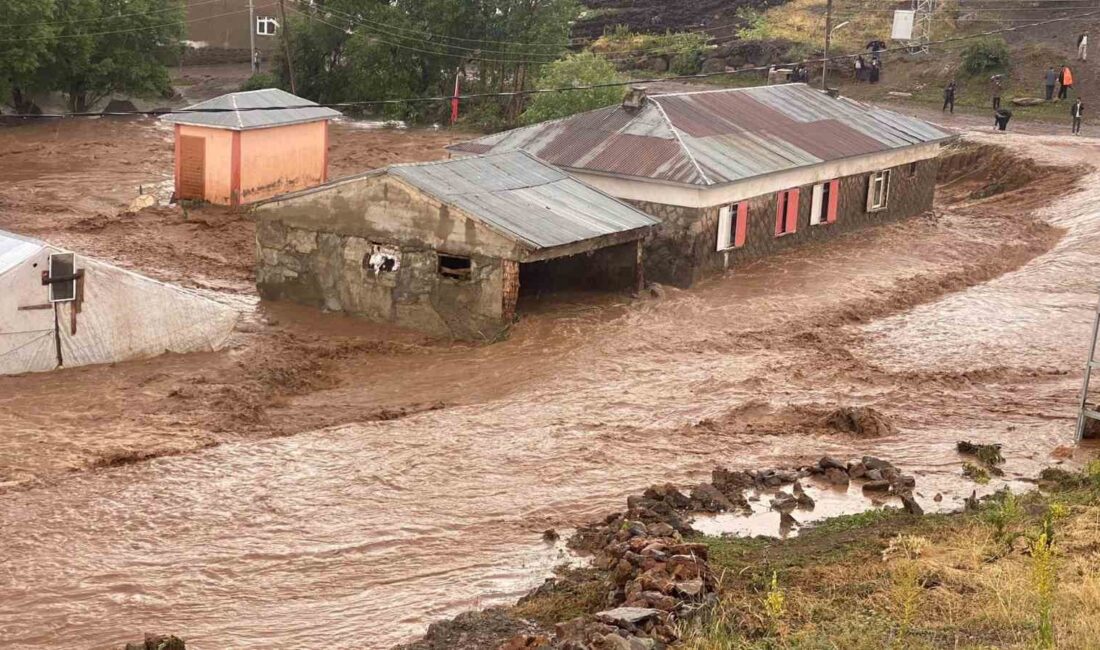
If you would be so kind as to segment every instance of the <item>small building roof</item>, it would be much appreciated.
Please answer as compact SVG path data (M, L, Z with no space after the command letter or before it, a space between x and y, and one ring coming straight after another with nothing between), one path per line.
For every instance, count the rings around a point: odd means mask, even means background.
M659 222L648 215L583 183L520 150L488 155L422 164L393 166L387 171L442 201L459 208L501 233L521 241L537 250L570 244L599 237L656 226Z
M311 122L339 117L341 113L279 89L270 88L258 90L231 93L189 106L177 112L166 114L160 118L167 122L233 130L244 130L264 128ZM185 112L203 110L211 112Z
M920 120L846 98L834 97L803 84L778 85L648 96L639 108L614 106L492 135L452 146L452 150L477 154L521 149L562 168L698 186L711 186L820 163L950 139L952 134Z
M35 255L48 245L43 242L0 230L0 274L5 273Z

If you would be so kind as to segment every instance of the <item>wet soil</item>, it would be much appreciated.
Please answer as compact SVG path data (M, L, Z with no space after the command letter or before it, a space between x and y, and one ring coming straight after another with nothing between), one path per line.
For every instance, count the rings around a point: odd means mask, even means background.
M687 483L707 476L713 467L793 466L826 454L884 456L917 475L919 500L941 491L947 503L960 500L957 439L1005 443L1006 480L1033 475L1072 439L1074 401L1085 338L1094 312L1100 225L1095 216L1097 174L1089 165L1100 147L1095 140L1025 136L976 136L1038 160L1014 173L1000 152L965 150L948 160L935 215L859 233L757 262L688 291L669 290L665 298L632 301L623 296L563 295L534 306L503 344L475 347L437 342L371 324L284 306L261 306L231 351L0 379L0 556L6 558L5 578L0 580L0 627L15 648L54 648L60 640L107 649L135 629L171 630L197 648L385 647L422 632L430 622L469 608L510 601L542 579L563 556L540 538L547 527L563 530L605 515L628 496L655 482ZM1 170L22 190L0 186L3 228L85 243L103 257L138 267L153 260L127 246L126 228L109 237L69 229L83 218L65 206L56 219L35 217L19 198L51 190L55 201L82 201L109 214L129 196L92 167L75 174L76 193L58 199L64 181L62 156L54 149L54 183L17 177L18 167L43 163L31 154ZM249 303L246 275L234 263L197 262L187 249L225 245L201 227L165 224L178 249L164 249L155 269L163 278L190 281L201 270L212 293ZM377 154L349 144L339 156L414 157L438 154L444 133L380 141L376 132L348 136L374 139ZM871 407L898 429L869 439L834 430L824 421L836 407Z

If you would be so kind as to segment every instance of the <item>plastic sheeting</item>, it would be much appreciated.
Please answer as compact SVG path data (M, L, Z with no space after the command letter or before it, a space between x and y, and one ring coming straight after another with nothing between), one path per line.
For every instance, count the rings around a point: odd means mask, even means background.
M56 312L63 365L67 367L120 361L154 356L167 352L182 353L217 350L224 346L239 317L237 310L180 287L169 285L105 263L77 255L77 267L84 270L84 299L81 310L76 316L76 332L72 332L72 303L59 303ZM49 370L57 368L57 336L55 332L55 308L48 304L48 290L41 283L41 271L47 268L49 253L64 251L39 242L37 249L24 251L24 258L0 273L0 375ZM0 240L7 236L0 231Z

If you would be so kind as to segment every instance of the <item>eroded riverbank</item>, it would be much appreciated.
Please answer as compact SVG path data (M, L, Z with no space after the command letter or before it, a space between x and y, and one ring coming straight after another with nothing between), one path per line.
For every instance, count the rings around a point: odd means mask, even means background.
M642 301L574 295L526 316L509 341L490 347L446 346L408 340L409 349L354 350L353 342L380 338L376 329L344 330L348 355L324 359L325 382L272 396L260 405L266 419L251 433L199 452L85 472L0 497L0 526L23 534L0 536L0 554L7 558L0 594L0 629L16 648L49 648L62 638L94 649L121 645L136 629L171 631L187 638L191 647L293 648L356 643L381 649L417 634L430 622L473 607L512 600L539 582L562 555L540 539L544 528L568 528L601 516L650 483L698 481L715 467L794 466L826 453L844 458L872 452L912 471L924 491L959 500L954 442L962 437L1006 442L1009 478L1035 475L1070 438L1079 359L1095 300L1100 235L1094 234L1095 171L1073 191L1074 172L1048 169L988 197L961 180L941 196L936 216L866 231L754 264L696 289ZM81 438L107 428L129 436L137 423L171 442L174 436L208 435L201 385L229 385L249 372L241 350L166 371L147 365L148 383L98 385L98 402L120 405L104 418L48 418L68 372L31 380L39 393L20 391L19 378L4 380L0 417L3 428L22 432L27 421L61 430L52 440L79 451ZM872 405L898 426L898 433L864 441L820 428L817 416L839 405ZM1000 139L1018 152L1069 167L1088 164L1098 146L1090 141ZM1043 342L1037 356L1026 343L995 356L960 348L956 340L999 339L998 322L1018 341ZM163 410L178 386L193 386L199 409ZM364 409L423 404L399 418L362 422ZM965 328L957 302L973 295L978 332ZM221 363L228 370L222 381L187 382ZM1041 276L1040 290L1058 301L1038 303L1022 289ZM296 326L294 314L279 314L265 337ZM215 407L235 405L232 393Z

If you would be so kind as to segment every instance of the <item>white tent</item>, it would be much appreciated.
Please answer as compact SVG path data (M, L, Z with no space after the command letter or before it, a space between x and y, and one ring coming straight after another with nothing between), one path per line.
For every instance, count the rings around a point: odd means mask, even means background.
M43 281L43 272L50 272L51 256L58 256L55 266L67 251L36 240L0 231L0 374L12 374L149 357L168 352L180 353L217 350L225 344L239 317L237 310L180 287L166 284L96 260L76 255L73 275L83 275L78 282L54 284L55 293ZM52 302L65 298L66 291L77 300Z

